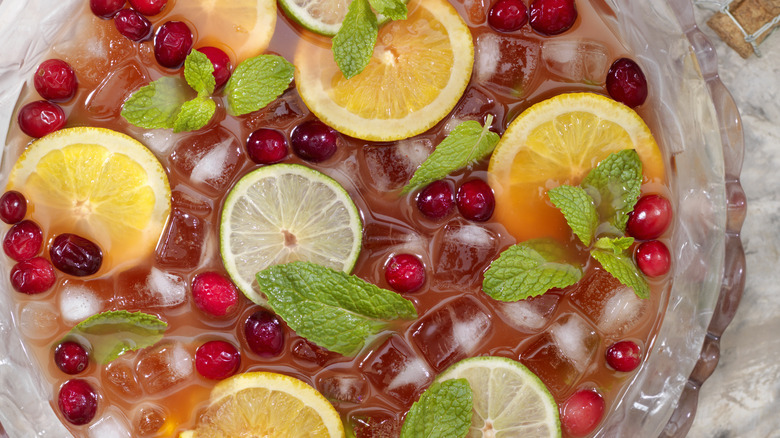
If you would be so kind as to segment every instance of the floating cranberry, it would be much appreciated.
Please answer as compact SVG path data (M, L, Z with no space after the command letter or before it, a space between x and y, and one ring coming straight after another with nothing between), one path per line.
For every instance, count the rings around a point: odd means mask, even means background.
M462 184L458 190L457 195L457 206L460 213L463 217L469 220L481 222L486 221L491 217L495 208L495 200L493 192L489 185L482 180L477 179L468 181Z
M139 42L146 40L152 35L152 24L145 16L131 9L124 9L114 16L114 23L119 33L132 41Z
M43 100L28 103L19 110L18 117L18 122L19 126L24 133L35 138L39 138L58 130L64 127L66 123L66 117L64 112L61 107L56 104Z
M131 7L142 14L148 16L153 16L159 14L164 8L169 0L129 0Z
M426 277L424 266L418 257L410 254L398 254L391 258L385 268L385 277L390 287L399 292L406 293L414 292L421 288L425 281Z
M606 361L609 366L618 371L623 372L628 372L632 371L638 367L641 361L641 351L639 346L633 341L619 341L608 348L606 352Z
M189 28L185 23L178 21L168 21L161 26L157 32L154 41L154 51L156 60L161 66L169 68L179 68L185 60L193 44L193 37Z
M246 320L244 330L247 343L250 349L256 354L266 357L278 356L281 353L284 346L284 333L282 325L277 316L267 310L263 309L253 314Z
M86 238L70 233L63 233L54 238L49 249L50 258L54 266L61 271L67 274L80 277L95 274L101 268L103 257L103 253L99 246Z
M192 293L193 299L197 307L206 313L213 316L220 317L231 314L237 307L239 291L230 279L216 272L206 272L198 275L192 280Z
M82 372L88 365L89 360L87 351L83 346L75 342L70 341L66 341L57 346L54 353L54 357L55 363L60 370L67 374L73 375Z
M580 390L571 395L564 403L561 409L561 422L564 431L571 436L578 437L586 436L594 430L602 420L605 409L605 403L601 395L595 390L588 389L586 390Z
M541 34L550 35L556 35L564 32L572 27L577 19L578 14L574 0L533 0L529 6L530 20L530 24L533 29Z
M633 210L629 215L626 230L629 235L641 240L647 240L654 239L662 235L671 223L672 215L672 210L671 203L665 198L659 195L647 195L640 198L637 202Z
M228 342L222 341L209 341L199 347L196 352L195 359L196 370L205 378L213 380L222 380L235 374L238 370L240 363L240 354L234 345Z
M270 164L282 161L288 155L288 148L286 139L283 133L272 129L262 128L251 133L247 141L247 152L250 158L257 164Z
M645 76L641 69L632 59L622 58L615 61L611 66L607 74L606 81L606 88L610 96L615 100L633 108L638 106L645 102L648 94L648 88Z
M34 222L29 220L25 220L14 225L6 234L3 240L3 250L9 257L16 261L22 261L30 259L38 255L42 248L43 242L43 234L41 228Z
M59 102L66 101L72 98L75 94L77 87L77 79L73 70L69 64L64 61L57 59L49 59L40 64L34 76L34 85L40 96L47 100Z
M652 240L641 243L636 250L636 262L638 267L642 273L649 277L656 277L664 275L668 272L671 266L671 256L669 251L665 244L657 240Z
M14 224L23 220L27 211L27 204L26 199L20 192L11 190L4 193L0 198L0 219L7 224Z
M491 27L502 32L512 32L520 29L528 22L528 12L526 7L521 0L498 0L490 9L488 17L488 22Z
M58 397L58 406L64 417L67 421L75 425L83 425L89 423L94 417L97 411L98 396L96 392L87 381L80 379L73 379L66 382L60 389Z
M417 198L417 206L421 213L427 217L435 220L443 218L449 214L454 207L453 190L450 184L443 180L439 180L431 183L421 190Z
M44 292L50 289L54 284L56 280L56 276L55 271L52 265L47 259L40 257L36 257L18 263L13 266L10 273L10 278L12 287L19 292L27 294L36 294Z
M126 0L90 0L90 8L93 14L99 17L104 18L111 18L119 11L124 7Z
M316 120L311 120L298 125L293 131L291 135L291 143L293 151L300 157L305 160L312 162L321 162L327 160L337 151L338 133L333 129L321 122Z
M232 68L229 56L222 50L215 47L207 46L196 49L200 52L206 55L214 67L213 75L215 79L215 90L220 89L228 80L231 74Z

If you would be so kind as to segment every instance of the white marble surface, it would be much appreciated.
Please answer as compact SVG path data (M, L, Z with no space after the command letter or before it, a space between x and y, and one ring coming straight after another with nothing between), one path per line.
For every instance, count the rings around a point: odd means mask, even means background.
M780 437L780 192L780 60L780 32L776 32L760 45L762 56L744 60L724 44L705 24L712 11L697 10L697 22L717 49L721 79L734 96L742 117L746 150L741 180L748 199L748 213L743 228L742 238L747 257L747 279L743 297L735 317L721 339L721 358L718 367L701 389L699 406L689 437L699 438Z

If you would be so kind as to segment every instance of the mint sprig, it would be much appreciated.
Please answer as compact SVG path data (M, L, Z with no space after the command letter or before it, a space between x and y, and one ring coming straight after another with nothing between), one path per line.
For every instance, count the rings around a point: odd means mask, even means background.
M216 110L216 104L211 98L204 96L199 96L182 104L173 125L173 129L176 133L196 130L201 128L206 125L213 116Z
M357 354L363 346L367 338L386 328L392 320L417 318L417 313L413 304L394 292L380 288L357 277L309 262L293 262L286 264L272 266L258 273L256 277L261 291L267 296L269 306L297 333L323 348L349 356Z
M408 9L404 1L397 0L368 0L372 8L385 17L391 20L403 20L407 19Z
M617 279L624 285L632 288L639 299L646 299L650 297L650 292L648 284L644 277L638 269L630 255L623 252L617 252L596 248L591 251L591 256L599 262L603 268Z
M170 77L163 77L142 87L130 96L123 106L121 116L133 125L148 129L161 129L173 127L181 106L187 99L187 85L181 79Z
M210 96L214 91L216 82L213 74L214 70L214 66L205 54L196 50L192 50L185 59L184 68L184 73L185 79L192 89L196 91L199 96Z
M370 61L378 35L378 24L376 15L371 9L368 0L353 0L350 4L341 26L332 40L332 50L335 61L345 78L349 79L363 71Z
M589 245L593 238L599 222L598 214L592 198L580 187L574 187L566 185L562 185L548 191L548 195L552 203L559 209L560 209L572 230L584 245Z
M462 438L467 435L471 422L473 403L473 396L471 387L466 379L453 379L442 382L435 382L422 394L419 400L412 405L404 421L401 431L400 438Z
M462 168L473 162L483 158L492 152L500 139L497 134L489 130L493 120L493 115L488 115L484 126L476 121L466 121L461 123L438 145L434 151L420 166L414 173L408 184L400 192L404 194L429 183L443 178L452 172Z
M238 65L225 86L229 113L233 115L241 115L256 111L264 107L281 95L290 85L293 79L294 71L294 66L281 56L273 55L261 55L248 59Z
M580 185L596 202L597 210L602 221L611 225L618 231L614 234L622 235L625 231L629 213L632 211L641 193L642 175L642 165L638 153L632 149L626 149L610 155L599 163L597 167L590 171Z

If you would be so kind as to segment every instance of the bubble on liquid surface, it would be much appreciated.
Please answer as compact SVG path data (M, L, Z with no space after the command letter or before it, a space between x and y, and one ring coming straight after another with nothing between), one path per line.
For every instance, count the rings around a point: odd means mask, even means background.
M599 42L579 39L572 40L548 39L543 42L541 53L542 61L549 72L571 82L577 82L593 84L601 84L605 82L607 72L610 66L611 58L608 48Z
M59 320L59 315L54 306L46 302L31 301L22 304L19 313L19 326L23 335L29 338L39 340L49 339L58 332Z
M477 81L502 95L516 97L523 96L534 78L539 61L540 45L537 41L516 36L502 35L491 33L482 33L475 42L475 77Z
M65 321L71 323L77 323L82 321L95 314L99 313L103 309L100 300L90 288L79 285L66 285L59 293L59 303L60 313Z
M580 283L571 295L571 300L599 329L606 337L617 337L640 324L643 320L641 317L649 305L648 301L638 298L632 288L625 286L610 274L602 270L597 270L591 276Z
M560 295L552 293L547 293L540 296L512 302L506 302L496 301L494 306L497 310L497 314L508 324L515 329L521 332L530 333L536 332L543 328L550 320L557 307Z
M185 383L194 371L192 354L181 343L176 342L157 345L143 350L139 355L136 365L136 371L137 377L142 387L148 395L155 395Z
M109 407L101 418L95 420L93 424L89 426L88 433L88 438L131 438L131 434L127 420L119 410Z

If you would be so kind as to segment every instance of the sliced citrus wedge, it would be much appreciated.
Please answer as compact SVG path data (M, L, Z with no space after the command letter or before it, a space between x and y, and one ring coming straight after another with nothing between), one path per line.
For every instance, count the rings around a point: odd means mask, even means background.
M635 111L626 106L606 97L591 93L572 93L559 95L531 106L512 121L493 153L490 160L488 177L496 196L495 217L519 240L543 237L568 238L571 232L561 212L552 205L546 191L563 184L576 185L602 160L612 153L625 149L636 149L643 164L643 172L646 182L661 182L664 177L663 157L648 127Z
M450 112L462 95L471 77L473 62L473 44L470 31L455 9L446 0L423 0L410 3L408 20L390 22L381 28L371 61L364 71L348 80L340 72L329 49L301 40L295 54L296 75L295 80L301 97L310 110L326 123L345 134L366 140L391 141L410 137L425 131L433 126Z
M279 0L279 4L287 16L303 27L313 32L327 36L332 36L337 33L346 14L352 0ZM380 25L388 21L387 17L378 14L377 18ZM407 0L402 0L405 4Z
M441 381L464 378L468 381L473 393L472 423L467 436L471 438L486 437L521 437L534 438L561 437L561 431L557 404L541 380L523 365L508 358L486 356L466 359L455 364L443 372L436 380Z
M165 170L151 151L131 137L108 129L85 127L62 129L33 142L21 155L11 171L7 190L17 190L24 194L31 204L31 218L51 235L67 232L83 236L98 244L104 253L103 265L100 272L105 272L118 265L131 263L147 256L154 250L167 220L171 206L171 193Z
M220 249L224 265L229 275L246 296L257 304L264 305L266 300L259 290L255 276L260 271L272 265L297 261L307 261L349 273L352 269L360 252L362 237L362 224L358 210L345 190L333 179L319 172L301 165L277 164L260 168L247 174L239 180L228 195L223 206L220 230Z

